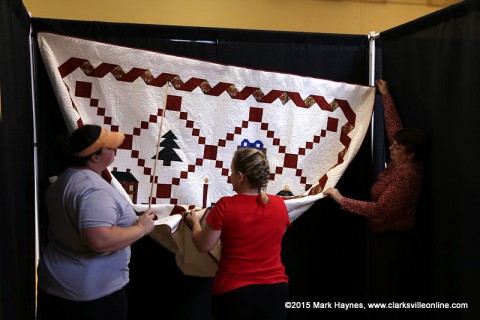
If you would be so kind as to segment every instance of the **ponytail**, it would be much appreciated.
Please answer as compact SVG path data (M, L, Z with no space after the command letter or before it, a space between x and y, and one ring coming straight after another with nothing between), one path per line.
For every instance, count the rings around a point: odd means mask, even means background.
M259 197L259 201L262 206L265 206L269 204L270 202L270 200L266 192L266 189L264 188L262 188Z
M257 188L259 196L258 200L261 205L265 206L269 204L270 200L266 192L267 187L269 180L269 174L270 172L269 163L265 155L261 150L253 148L239 148L236 152L231 163L237 172L242 172L251 186Z

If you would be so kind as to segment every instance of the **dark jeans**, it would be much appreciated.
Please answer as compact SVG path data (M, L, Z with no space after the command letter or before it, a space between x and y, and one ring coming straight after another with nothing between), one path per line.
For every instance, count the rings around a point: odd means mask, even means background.
M284 305L288 298L288 283L280 283L276 284L254 285L244 286L220 295L212 295L212 309L215 320L238 320L242 319L275 320L283 320L287 319L287 310Z
M37 319L40 320L127 320L127 301L126 288L124 288L104 297L95 300L87 301L74 301L61 298L47 293L41 290L38 293L38 308Z

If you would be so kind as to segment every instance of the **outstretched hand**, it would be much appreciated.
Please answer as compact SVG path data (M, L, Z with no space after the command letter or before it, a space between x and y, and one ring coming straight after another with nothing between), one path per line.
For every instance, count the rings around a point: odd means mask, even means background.
M338 203L340 203L343 198L343 197L339 191L335 188L329 188L323 191L323 192L327 197L331 198Z
M192 229L194 224L199 223L199 219L194 209L191 210L184 213L183 218L185 222L190 229Z
M385 80L381 79L377 79L379 80L376 80L376 84L381 94L384 95L389 93L389 89L388 84Z

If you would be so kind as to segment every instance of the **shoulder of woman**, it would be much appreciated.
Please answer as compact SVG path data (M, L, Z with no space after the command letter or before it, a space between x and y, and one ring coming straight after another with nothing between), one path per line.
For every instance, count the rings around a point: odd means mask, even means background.
M411 179L418 180L422 179L423 175L423 167L420 165L416 163L408 163L410 164L399 165L401 166L396 166L395 171L396 180L397 179Z

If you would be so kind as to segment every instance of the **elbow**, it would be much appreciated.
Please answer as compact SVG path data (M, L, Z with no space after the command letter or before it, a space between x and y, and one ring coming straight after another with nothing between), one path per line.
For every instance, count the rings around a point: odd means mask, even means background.
M82 229L81 233L84 241L87 246L94 251L98 253L109 253L114 252L121 249L121 245L114 239L116 238L112 236L112 228L106 227L98 227L94 228L90 228Z
M207 225L205 229L194 229L192 232L192 239L194 244L196 248L199 252L204 253L211 251L215 246L219 240L220 235L220 231L214 231Z
M206 253L213 249L214 248L210 246L205 243L203 243L200 241L194 239L194 243L197 250L201 253Z
M201 253L206 253L213 249L213 248L215 244L212 245L211 242L208 241L204 239L199 235L201 234L194 234L192 238L194 244L197 250Z
M88 243L88 246L93 250L96 252L101 253L110 253L114 251L110 246L107 246L103 244L99 243Z
M94 251L98 253L109 253L119 250L115 246L109 243L106 239L104 240L100 237L89 237L85 239L85 242L88 246L90 248Z
M206 253L210 251L210 250L207 249L203 247L198 248L200 247L197 247L197 250L201 253Z

